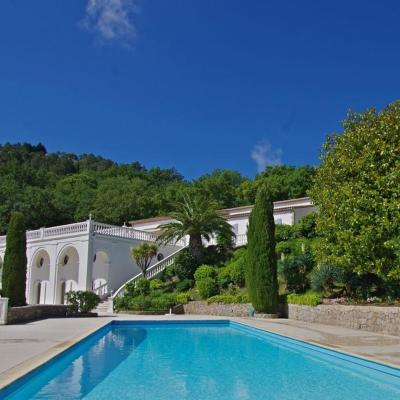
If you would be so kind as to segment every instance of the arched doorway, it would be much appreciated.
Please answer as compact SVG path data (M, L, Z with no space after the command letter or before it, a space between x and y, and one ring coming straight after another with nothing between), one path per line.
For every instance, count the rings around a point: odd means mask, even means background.
M61 304L65 304L66 295L69 291L73 291L77 290L78 286L79 272L79 255L77 249L73 246L66 246L59 254L57 258L57 272L56 295L56 303Z
M32 258L32 262L30 266L30 281L32 286L30 287L29 304L46 304L47 300L48 289L50 270L50 257L48 252L44 249L38 249Z
M93 291L97 293L101 297L106 297L108 293L109 268L110 264L109 256L104 250L99 250L95 252L93 258L92 281L92 287Z

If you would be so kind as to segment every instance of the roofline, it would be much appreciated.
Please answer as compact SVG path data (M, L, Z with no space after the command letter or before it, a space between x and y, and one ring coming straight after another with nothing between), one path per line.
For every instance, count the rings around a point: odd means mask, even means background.
M153 217L142 219L130 221L127 222L133 226L135 224L147 222L154 222L166 220L170 220L173 218L166 216L155 216L157 217Z
M292 203L298 201L306 200L310 200L311 204L309 205L313 205L312 201L311 201L310 197L300 197L302 198L297 198L285 200L282 200L273 202L274 206L287 203ZM219 210L221 212L227 212L237 210L241 210L245 209L252 208L255 206L253 205L248 205L246 206L242 206L230 208L227 208ZM304 206L300 206L298 207L302 207Z
M276 201L273 203L274 207L281 205L281 208L273 211L276 212L288 211L289 209L293 209L293 206L290 206L290 203L294 203L300 201L310 200L311 205L300 205L296 207L299 208L308 207L314 205L310 198L311 197L300 197L302 198L297 198L285 200ZM129 225L133 226L136 224L172 220L172 218L167 216L156 216L158 217L153 217L137 220L129 221ZM222 214L227 214L232 211L248 210L250 211L255 205L248 205L246 206L242 206L217 210ZM284 204L288 204L287 207L282 207ZM236 214L230 215L231 217L236 216ZM242 215L238 213L237 216Z

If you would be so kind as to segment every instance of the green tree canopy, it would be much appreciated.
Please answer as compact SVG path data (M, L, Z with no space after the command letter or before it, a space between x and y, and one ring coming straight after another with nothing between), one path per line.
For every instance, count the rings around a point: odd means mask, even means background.
M184 201L177 204L177 210L169 214L174 221L163 225L162 227L163 231L158 240L163 244L189 236L189 249L194 259L199 260L201 259L203 247L203 239L209 242L214 235L219 236L226 239L230 239L234 236L231 225L226 220L218 211L217 204L202 196L195 196L191 197L186 197Z
M26 232L24 218L23 214L17 212L13 212L11 217L6 242L6 248L2 278L2 287L3 295L9 298L9 302L10 306L22 306L26 304L25 294L26 282L26 270L27 266L26 249Z
M138 266L141 270L144 278L146 276L147 269L150 265L152 260L157 254L158 249L156 244L152 243L148 243L144 242L140 246L132 248L131 255L136 262Z
M344 123L344 131L341 135L335 134L329 136L323 148L322 164L318 167L311 195L319 209L317 220L317 230L322 236L317 255L318 263L327 263L360 273L374 273L385 279L390 278L400 279L400 102L394 102L380 112L371 109L362 114L350 113Z
M273 205L271 196L265 187L261 186L257 193L255 205L249 217L247 254L246 261L246 285L248 289L250 299L256 311L269 313L276 313L278 304L278 293L277 266L275 236L275 226L273 214Z

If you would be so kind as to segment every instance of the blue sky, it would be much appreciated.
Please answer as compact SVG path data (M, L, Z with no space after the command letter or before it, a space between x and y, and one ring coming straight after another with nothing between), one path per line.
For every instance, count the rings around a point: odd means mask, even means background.
M50 151L91 152L121 162L138 160L147 166L175 167L189 179L217 168L235 169L251 177L266 163L283 163L292 165L317 164L320 147L327 133L340 130L340 124L349 109L361 111L371 106L379 108L399 98L400 80L400 3L396 1L317 1L159 0L1 0L0 8L0 142L16 141L43 142Z

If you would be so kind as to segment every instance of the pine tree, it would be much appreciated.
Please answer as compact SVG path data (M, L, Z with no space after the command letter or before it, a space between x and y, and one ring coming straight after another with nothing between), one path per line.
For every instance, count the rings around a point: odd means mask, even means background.
M26 284L26 268L27 264L26 251L26 233L24 217L22 213L16 212L12 213L8 229L6 241L6 248L2 279L2 287L3 295L9 298L9 306L22 306L26 304L25 294Z
M254 207L249 218L248 237L248 249L246 263L246 284L251 302L256 311L268 313L276 313L278 304L277 263L275 245L275 226L273 214L273 205L271 197L266 188L263 186L258 190Z

